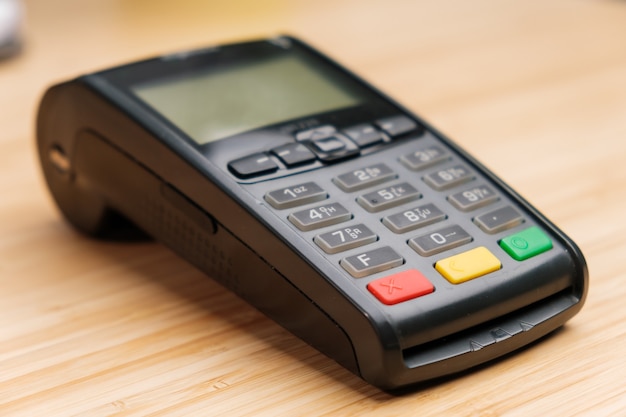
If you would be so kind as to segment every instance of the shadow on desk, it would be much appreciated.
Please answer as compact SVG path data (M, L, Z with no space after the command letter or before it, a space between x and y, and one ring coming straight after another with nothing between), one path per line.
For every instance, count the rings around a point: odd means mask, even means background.
M258 351L268 346L295 359L298 364L304 364L316 372L329 377L363 396L381 401L389 400L391 396L368 384L299 339L266 317L256 309L160 244L147 240L135 239L135 241L106 241L93 239L73 231L73 243L80 246L83 253L97 254L99 259L111 264L112 268L103 273L102 279L119 281L120 286L125 285L124 280L129 280L150 292L167 293L161 296L169 299L173 296L180 300L173 300L174 306L186 305L203 312L198 316L194 316L195 325L206 328L205 338L220 337L220 334L211 333L214 328L224 329L224 325L258 341ZM237 353L239 347L235 346L231 352L233 356L241 355L242 364L250 361L243 353ZM259 367L259 375L267 372L267 363L260 365L258 361L253 364ZM271 355L267 362L281 359ZM278 366L273 361L271 367ZM173 309L172 314L179 314Z

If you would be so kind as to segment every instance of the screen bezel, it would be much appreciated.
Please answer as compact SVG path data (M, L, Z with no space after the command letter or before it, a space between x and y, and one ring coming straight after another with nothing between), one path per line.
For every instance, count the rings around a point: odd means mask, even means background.
M274 39L233 44L190 51L173 54L111 69L95 74L105 79L131 100L176 131L184 140L205 155L212 154L228 146L229 142L236 143L238 147L248 142L235 139L248 137L251 132L259 133L261 137L280 136L291 139L296 131L328 123L340 128L399 113L398 109L371 87L353 76L346 70L293 38L280 37ZM342 86L352 94L359 97L360 101L357 105L316 114L307 115L271 124L202 144L190 137L186 132L133 92L133 88L137 86L189 75L196 75L212 68L223 70L259 60L263 60L286 54L293 54Z

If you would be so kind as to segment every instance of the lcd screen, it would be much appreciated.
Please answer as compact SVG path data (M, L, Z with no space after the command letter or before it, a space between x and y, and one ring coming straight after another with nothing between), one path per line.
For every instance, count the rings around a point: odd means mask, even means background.
M201 145L261 127L306 116L357 105L360 101L358 95L341 86L331 73L315 68L296 55L283 55L257 61L205 71L183 77L161 80L134 86L133 92L185 132L196 142Z

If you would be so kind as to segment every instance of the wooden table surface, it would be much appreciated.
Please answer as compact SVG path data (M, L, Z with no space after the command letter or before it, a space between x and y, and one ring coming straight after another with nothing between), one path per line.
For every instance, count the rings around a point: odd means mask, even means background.
M542 1L482 0L405 1L321 0L314 2L278 0L221 2L146 0L34 0L26 2L25 46L21 54L0 64L0 416L127 416L308 415L402 416L433 415L472 416L521 416L626 415L626 277L622 265L626 257L626 1L546 0ZM375 389L310 347L156 243L109 243L91 240L75 232L61 218L45 188L34 152L34 119L38 101L47 85L93 70L180 49L278 34L296 34L334 57L448 134L514 187L575 240L588 259L591 285L586 306L561 331L518 354L452 379L396 397Z

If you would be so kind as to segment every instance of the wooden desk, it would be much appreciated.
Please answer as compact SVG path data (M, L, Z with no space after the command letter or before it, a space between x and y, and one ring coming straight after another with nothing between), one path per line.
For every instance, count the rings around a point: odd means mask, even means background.
M0 410L2 416L202 415L353 415L364 416L403 415L522 416L623 415L626 409L626 275L623 270L626 247L626 3L617 1L545 1L449 0L434 2L403 1L227 2L130 0L27 1L26 43L22 55L0 63ZM370 386L300 341L156 243L115 244L88 240L62 221L44 186L34 153L34 114L45 86L81 73L161 53L221 42L284 33L298 35L330 54L445 131L519 191L578 242L590 263L591 287L586 307L565 328L538 344L491 365L401 397L393 397Z

